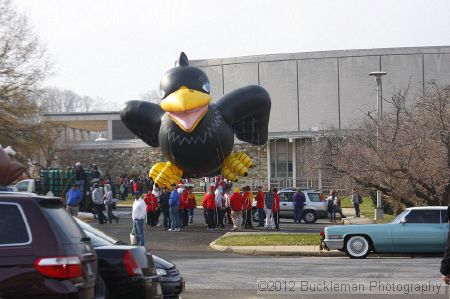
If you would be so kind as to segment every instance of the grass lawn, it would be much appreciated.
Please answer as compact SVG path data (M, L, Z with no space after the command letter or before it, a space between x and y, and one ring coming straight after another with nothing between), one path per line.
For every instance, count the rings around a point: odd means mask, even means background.
M360 205L360 210L361 214L368 218L373 220L375 216L375 207L370 197L363 197L363 201ZM351 202L351 197L346 197L342 199L341 207L344 208L353 208L353 206ZM395 218L395 215L385 213L384 215L384 219L382 221L378 221L375 223L385 223L389 222Z
M320 238L319 234L256 234L254 235L243 235L227 236L219 239L216 244L224 246L268 246L272 245L289 246L320 245Z
M129 195L126 200L118 200L116 205L120 207L121 206L132 206L134 201L134 200L133 196Z

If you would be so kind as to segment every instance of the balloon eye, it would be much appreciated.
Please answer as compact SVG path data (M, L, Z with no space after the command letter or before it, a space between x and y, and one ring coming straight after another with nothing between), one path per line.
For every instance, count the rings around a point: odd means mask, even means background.
M160 88L157 92L157 94L161 99L164 98L165 94L165 91L161 89Z
M202 88L205 92L209 93L210 91L210 82L207 82L203 84Z

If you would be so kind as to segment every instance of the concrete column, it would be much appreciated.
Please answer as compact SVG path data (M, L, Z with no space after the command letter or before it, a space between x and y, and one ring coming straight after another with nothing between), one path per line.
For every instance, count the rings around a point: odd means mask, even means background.
M75 141L77 140L76 135L76 129L72 128L71 130L72 140Z
M112 140L112 120L110 119L108 120L107 121L107 138L108 140Z
M296 139L289 139L289 143L292 144L292 154L293 172L292 176L293 178L293 187L297 187L296 184L297 171L296 168L297 168L296 161Z

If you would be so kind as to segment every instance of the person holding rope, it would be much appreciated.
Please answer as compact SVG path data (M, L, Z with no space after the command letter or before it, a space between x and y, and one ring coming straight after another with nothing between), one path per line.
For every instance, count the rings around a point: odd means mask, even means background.
M214 186L210 186L210 189L208 193L206 193L203 199L202 204L203 207L206 211L208 226L207 230L214 230L215 226L215 221L214 216L216 212L215 198L214 193Z
M241 222L243 205L243 201L244 201L240 193L240 191L238 187L234 188L234 192L230 197L230 201L231 217L233 222L233 226L232 230L241 230Z
M273 188L272 191L274 200L273 201L272 208L272 212L274 221L274 225L275 227L273 229L279 230L279 220L280 202L280 198L278 194L277 193L277 188Z
M243 187L244 194L243 192L244 204L243 208L244 218L244 228L249 229L253 228L252 227L252 195L251 190L249 186L248 186Z

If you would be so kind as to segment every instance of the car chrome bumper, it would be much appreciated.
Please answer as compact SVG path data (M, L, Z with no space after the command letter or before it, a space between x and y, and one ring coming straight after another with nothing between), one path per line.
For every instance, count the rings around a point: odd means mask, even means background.
M344 239L325 239L324 242L329 249L333 249L342 250L344 247Z

